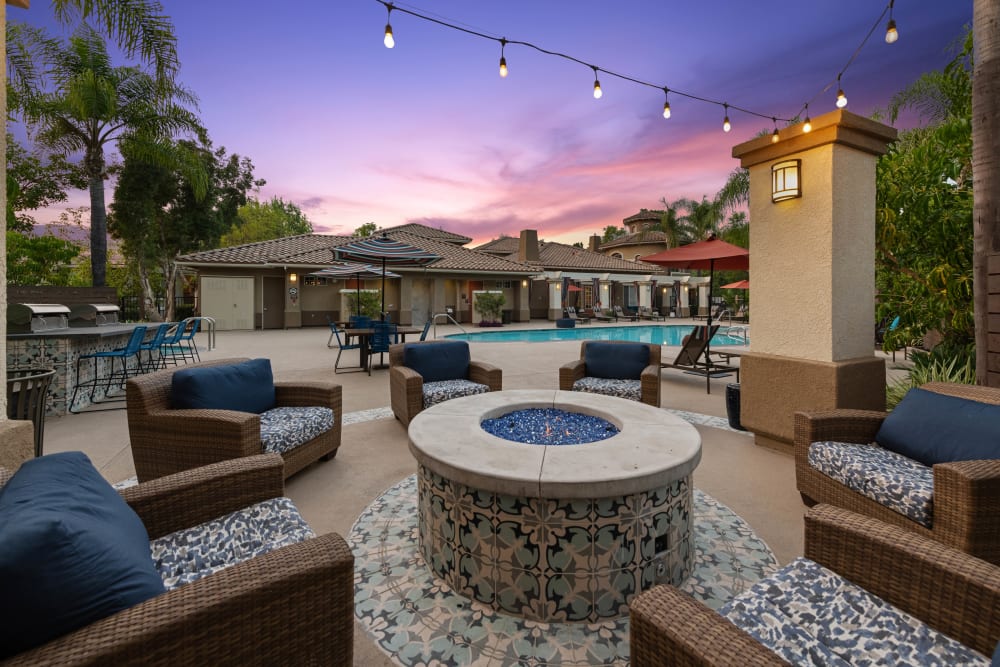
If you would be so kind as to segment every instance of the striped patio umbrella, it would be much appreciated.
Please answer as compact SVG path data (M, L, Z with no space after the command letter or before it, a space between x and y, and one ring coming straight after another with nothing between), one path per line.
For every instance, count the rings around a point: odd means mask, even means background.
M373 263L380 259L383 273L382 284L382 317L385 318L385 277L384 273L388 264L397 267L422 267L442 258L440 256L404 242L389 238L384 231L381 236L364 238L332 249L336 260L345 260L368 263Z
M335 277L354 276L356 281L356 288L357 292L356 301L356 306L357 310L356 315L360 316L360 283L361 279L382 277L384 281L385 277L394 278L401 277L397 274L368 264L364 264L343 262L314 272L308 275L331 277Z

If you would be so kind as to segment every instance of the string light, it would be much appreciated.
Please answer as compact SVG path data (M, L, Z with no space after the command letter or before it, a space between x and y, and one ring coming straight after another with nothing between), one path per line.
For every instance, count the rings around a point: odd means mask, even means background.
M805 114L806 112L805 120L803 126L803 132L806 133L811 132L812 129L811 120L808 114L808 102L805 105Z
M527 47L544 54L561 58L593 68L595 74L594 89L594 99L600 99L603 95L598 76L599 72L640 85L661 90L666 94L670 92L689 99L724 107L725 114L723 128L726 133L732 130L728 114L730 106L735 110L764 119L770 118L775 124L775 130L771 140L775 140L778 135L776 123L778 119L792 124L802 111L793 118L774 116L713 99L651 83L637 78L593 65L573 56L546 49L529 42L518 40L509 40L480 32L435 18L404 7L398 7L388 0L374 0L385 6L390 17L393 10L401 12L432 23L481 38L495 41L501 43L500 76L507 77L507 69L505 55L505 45L512 44ZM894 0L890 0L866 36L837 76L837 83L853 62L888 13L886 41L891 44L899 38L893 14ZM390 23L386 22L385 41L386 48L393 48L395 44ZM838 86L836 105L842 109L847 103L843 90ZM668 96L664 102L663 114L664 118L670 118L671 112ZM812 102L832 88L833 83L829 83L809 101ZM807 113L805 132L812 128ZM809 108L806 102L804 109Z
M771 138L772 143L777 143L779 140L779 131L777 127L777 118L772 116L772 120L774 124L774 129Z
M840 83L841 76L838 74L838 90L835 105L839 108L843 108L847 106L848 102L846 96Z
M887 28L885 36L885 42L889 44L895 43L898 39L898 33L895 21L892 14L894 0L890 0L889 7L889 19L887 24Z
M391 24L391 12L394 8L392 3L386 3L387 13L387 23L385 27L384 40L384 44L386 48L392 49L395 45Z

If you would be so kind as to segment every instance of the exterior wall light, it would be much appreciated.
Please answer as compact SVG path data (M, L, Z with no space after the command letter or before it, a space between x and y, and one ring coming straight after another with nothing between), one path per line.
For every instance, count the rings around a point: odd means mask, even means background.
M523 279L525 280L522 280L522 287L524 288L528 287L528 283L527 279Z
M800 197L802 196L801 181L801 160L795 159L780 162L773 165L771 169L772 177L772 203Z
M296 273L290 273L289 276L289 282L292 283L296 283L298 279L298 277Z

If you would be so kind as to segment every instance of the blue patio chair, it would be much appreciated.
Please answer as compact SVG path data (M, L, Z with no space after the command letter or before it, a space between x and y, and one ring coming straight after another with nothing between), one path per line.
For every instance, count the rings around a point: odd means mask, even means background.
M69 404L69 412L75 413L75 401L80 389L90 389L89 397L90 403L96 403L95 394L98 387L103 385L105 398L115 385L122 389L127 379L142 372L141 358L139 356L141 346L145 338L148 327L143 324L135 327L125 347L114 350L83 354L77 358L76 369L76 383ZM90 379L81 382L81 363L89 359L92 363L92 375ZM106 360L107 374L102 378L100 374L100 360ZM129 362L135 356L136 364L130 367Z
M343 351L348 350L360 350L361 345L356 343L352 344L346 344L341 338L341 332L334 322L328 316L327 318L331 333L327 346L334 347L330 343L335 339L338 352L335 362L335 374L341 372L341 368L339 364ZM353 366L343 368L351 369L344 372L358 372L365 369L360 365L360 357L359 360L359 365L355 367Z
M178 365L177 360L181 359L184 363L200 361L200 357L194 339L200 325L200 318L187 318L178 325L179 333L175 337L175 343L161 345L161 353L164 357L164 367L168 356L173 365Z
M389 351L389 347L398 336L396 324L389 322L373 322L373 332L370 337L368 355L368 371L371 376L372 365L372 355L379 352L380 358L380 366L382 363L383 355Z
M161 323L157 328L153 338L150 341L141 343L138 356L140 366L143 372L149 372L161 368L165 368L164 356L161 348L173 323ZM147 353L147 362L144 367L142 363L142 354Z
M162 368L165 368L168 362L176 366L177 365L177 359L174 352L177 348L175 346L179 345L185 330L185 324L182 322L171 324L172 330L168 331L161 343L159 352L162 364Z
M432 320L428 319L425 323L419 338L419 341L425 341L432 323Z

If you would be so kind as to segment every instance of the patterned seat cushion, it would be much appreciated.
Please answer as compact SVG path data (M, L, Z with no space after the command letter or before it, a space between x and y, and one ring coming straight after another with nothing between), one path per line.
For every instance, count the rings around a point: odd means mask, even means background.
M260 414L261 436L264 453L285 453L309 441L332 428L335 422L335 416L332 409L325 407L277 407Z
M459 397L490 392L489 386L463 379L424 382L423 387L423 405L424 409L448 400Z
M986 657L931 628L920 620L902 611L817 563L799 557L777 572L757 583L722 607L718 612L792 665L873 665L989 665Z
M815 442L810 445L808 460L812 467L853 490L929 528L932 524L933 496L933 469L913 460L875 445L854 444L833 442Z
M572 390L620 397L637 401L641 401L641 380L633 379L613 379L592 377L588 376L575 381Z
M150 547L155 566L168 590L284 546L300 542L316 536L290 499L282 497L262 502L200 525L182 530L151 541Z

